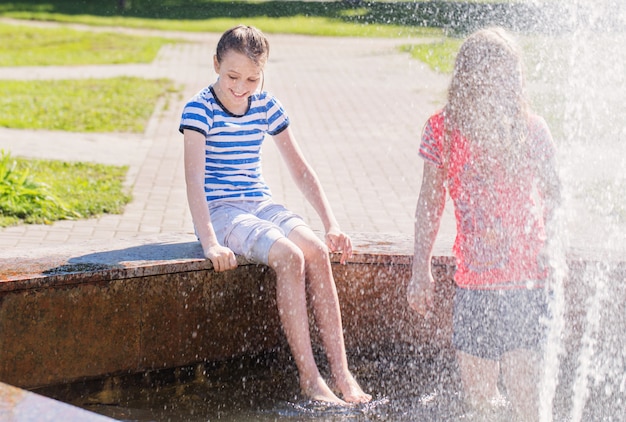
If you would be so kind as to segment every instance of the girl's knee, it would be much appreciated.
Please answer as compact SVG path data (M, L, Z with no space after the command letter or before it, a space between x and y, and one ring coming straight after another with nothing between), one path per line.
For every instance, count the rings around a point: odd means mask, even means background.
M289 235L289 239L299 246L307 258L320 255L324 256L328 256L328 249L325 243L309 228L305 226L300 226L295 228Z
M309 245L303 249L306 270L308 274L314 273L319 274L327 274L331 272L331 265L328 248L322 242L317 242Z
M329 251L327 246L323 242L318 239L313 240L315 241L310 242L304 250L305 259L309 262L321 262L329 260Z
M276 271L286 270L290 269L300 271L304 271L305 259L304 253L297 245L285 238L277 241L273 244L269 252L269 266Z

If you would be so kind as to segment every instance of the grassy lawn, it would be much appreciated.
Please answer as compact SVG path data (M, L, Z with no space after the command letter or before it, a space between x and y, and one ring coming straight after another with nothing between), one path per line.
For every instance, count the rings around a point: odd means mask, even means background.
M0 127L23 129L42 129L78 132L143 132L158 100L176 90L172 81L124 77L110 79L25 81L0 80ZM14 159L3 152L0 158L0 227L26 223L49 223L64 219L88 218L105 213L121 213L131 197L123 186L128 168L87 163L70 163L57 161ZM38 28L0 24L0 66L26 66L143 63L152 62L161 46L173 40L155 37L141 37L110 33L98 33L60 28Z
M0 92L4 92L0 99L0 127L23 129L43 129L79 132L143 132L156 103L159 98L175 90L172 82L164 79L155 80L127 77L101 79L43 81L0 81Z
M58 65L110 64L133 63L148 63L154 60L159 50L163 45L173 41L162 38L133 36L115 33L93 33L63 28L35 28L24 25L12 25L0 23L0 66L35 66Z
M26 160L12 157L3 151L0 155L0 228L23 223L42 223L49 224L55 221L65 219L87 218L106 213L121 213L125 204L129 202L131 198L124 185L127 167L85 163L72 163L44 160Z
M79 132L143 132L159 98L176 90L172 81L166 80L149 80L140 78L121 77L93 80L0 81L0 127L57 130ZM26 223L49 223L64 219L86 218L105 213L120 213L131 198L123 186L128 168L86 163L68 163L59 161L14 159L3 152L0 158L0 227ZM119 34L96 33L59 28L51 29L0 24L0 66L48 65L113 64L136 62L149 62L153 60L161 46L172 41L156 37L138 37Z
M455 57L463 41L462 39L454 38L443 38L439 41L431 43L405 45L400 47L400 51L408 52L412 57L425 63L433 70L442 73L452 73L454 66Z
M445 10L424 9L417 12L410 2L366 2L357 7L341 1L243 1L217 0L171 0L160 2L148 0L129 0L127 9L119 9L117 0L81 2L73 0L22 0L0 5L0 16L25 19L80 23L91 25L118 26L180 31L205 32L221 32L239 23L254 25L268 33L292 33L313 35L401 37L441 34L439 27L446 23L433 21L445 15Z

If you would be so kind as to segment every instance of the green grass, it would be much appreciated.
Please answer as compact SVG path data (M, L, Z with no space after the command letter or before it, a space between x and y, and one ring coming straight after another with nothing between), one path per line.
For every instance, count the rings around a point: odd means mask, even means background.
M0 90L3 94L0 98L0 127L23 129L42 129L78 132L143 132L158 99L162 96L175 90L172 81L164 79L152 80L129 77L120 77L107 79L24 81L0 81Z
M87 15L73 16L43 13L31 14L16 14L10 13L9 16L25 19L52 21L63 23L78 23L95 26L112 26L143 29L152 29L170 31L203 32L221 33L234 26L243 23L257 27L266 33L280 33L323 36L385 37L383 38L402 37L436 36L442 34L442 30L434 28L383 24L371 24L352 22L347 22L341 19L319 16L297 15L286 17L277 17L255 16L241 18L219 17L202 20L192 20L184 19L180 20L115 17L102 17Z
M3 151L0 155L0 228L23 223L40 223L49 224L55 221L66 219L87 218L106 213L119 214L131 199L124 184L127 167L84 163L68 163L59 161L37 160L27 160L13 157Z
M455 38L445 38L440 41L432 43L404 45L400 47L401 51L409 53L412 57L425 63L433 70L438 72L447 74L452 73L457 52L462 44L463 40Z
M355 7L340 1L241 1L219 0L168 0L157 2L150 0L129 0L127 9L119 10L115 0L91 1L61 0L20 0L0 5L0 16L22 19L78 23L93 25L199 32L221 32L241 22L257 26L267 33L293 33L313 35L402 37L428 35L441 32L440 28L446 25L445 19L447 8L458 8L455 2L417 10L412 3L400 2L366 2L363 6Z
M154 60L159 50L163 45L173 41L162 38L154 37L142 37L111 33L97 33L61 28L35 28L23 25L0 24L0 66L31 66L138 63L148 63Z
M304 35L327 36L377 37L384 38L405 37L441 36L442 30L434 28L416 27L406 27L398 25L364 25L341 21L336 19L299 15L287 18L247 18L245 23L259 28L266 33L284 33ZM216 32L222 32L237 24L242 23L242 19L211 20L211 25L218 25ZM193 24L188 27L193 28Z

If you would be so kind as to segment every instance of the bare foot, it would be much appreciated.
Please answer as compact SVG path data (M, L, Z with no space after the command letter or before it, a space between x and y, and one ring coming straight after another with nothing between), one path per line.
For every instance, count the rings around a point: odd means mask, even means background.
M371 401L373 397L369 394L366 394L359 385L350 372L348 372L342 379L335 378L335 383L341 392L344 400L349 403L367 403Z
M342 400L333 393L326 383L321 377L318 377L310 381L301 381L301 385L302 393L311 400L325 402L344 406L349 404Z

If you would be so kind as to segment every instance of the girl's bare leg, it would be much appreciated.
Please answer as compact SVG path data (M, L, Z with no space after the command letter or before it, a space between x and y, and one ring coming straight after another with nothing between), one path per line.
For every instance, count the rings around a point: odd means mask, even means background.
M538 386L540 375L540 356L538 352L527 350L517 349L504 354L502 360L502 365L503 379L509 398L518 417L518 420L526 422L534 422L539 420L539 395Z
M317 367L312 350L309 328L306 298L304 257L301 250L297 246L287 239L279 239L271 248L269 254L269 265L275 271L277 279L277 303L279 314L284 331L299 372L300 385L303 393L311 399L338 404L347 404L333 393L321 376Z
M328 358L333 379L345 401L353 403L365 403L371 400L371 395L364 393L348 368L338 296L333 276L327 248L317 236L307 227L302 226L293 230L288 237L304 252L305 262L305 273L309 286L314 313L324 347Z
M473 412L486 415L492 412L503 399L498 389L499 367L499 362L493 360L480 358L457 350L456 354L461 376L465 400Z

